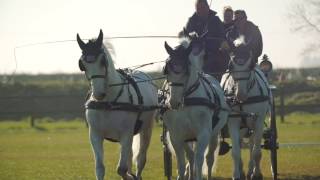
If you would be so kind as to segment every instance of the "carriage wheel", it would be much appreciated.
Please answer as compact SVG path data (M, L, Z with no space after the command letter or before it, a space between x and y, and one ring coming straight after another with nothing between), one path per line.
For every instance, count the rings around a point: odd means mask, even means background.
M273 177L273 180L277 180L278 178L277 160L277 148L278 150L277 135L276 119L275 110L274 100L273 98L271 106L270 119L270 149L271 165L271 169Z

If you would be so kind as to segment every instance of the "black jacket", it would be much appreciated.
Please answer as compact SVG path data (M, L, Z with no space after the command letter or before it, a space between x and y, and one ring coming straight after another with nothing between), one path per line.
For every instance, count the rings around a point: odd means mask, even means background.
M188 33L196 31L199 35L203 34L207 29L208 31L207 38L210 38L206 40L206 51L208 52L215 53L219 50L221 42L225 39L225 35L223 23L221 21L214 11L210 10L209 14L208 19L204 19L200 17L195 13L189 18L185 28L187 32ZM211 38L218 38L216 39L209 39Z
M259 29L256 25L249 21L247 21L246 28L245 32L244 33L246 46L251 50L252 50L254 58L257 62L258 57L262 54L263 48L263 44L262 37L261 33ZM234 40L236 40L240 35L239 31L238 30L234 25L232 28L230 28L226 35L227 37L228 42L232 45Z

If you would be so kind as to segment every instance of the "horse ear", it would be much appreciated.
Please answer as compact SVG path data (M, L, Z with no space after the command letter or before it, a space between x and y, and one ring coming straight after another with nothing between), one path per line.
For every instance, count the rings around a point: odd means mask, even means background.
M102 46L103 40L103 33L101 29L100 28L100 32L98 37L96 41L97 44L99 48Z
M173 55L174 54L174 50L170 47L166 41L165 42L165 48L167 52L169 55Z
M85 48L85 44L81 39L78 33L77 34L77 40L79 47L83 50Z

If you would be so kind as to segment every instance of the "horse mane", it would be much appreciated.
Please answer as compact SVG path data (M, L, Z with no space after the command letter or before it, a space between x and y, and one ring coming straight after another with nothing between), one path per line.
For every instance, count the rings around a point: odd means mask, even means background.
M191 40L189 38L185 37L181 37L179 40L180 45L186 49L190 46L191 42Z
M114 62L114 58L116 55L115 49L113 45L110 41L106 40L105 40L102 45L102 47L106 56L107 56L107 60L112 62L113 65L115 61Z

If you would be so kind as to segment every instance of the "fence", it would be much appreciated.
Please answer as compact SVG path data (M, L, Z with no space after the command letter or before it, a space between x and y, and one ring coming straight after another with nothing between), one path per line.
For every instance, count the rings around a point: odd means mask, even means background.
M36 118L48 117L57 118L71 119L75 118L84 117L84 111L85 95L72 94L70 95L60 95L56 95L48 96L16 96L0 97L0 119L19 119L27 117Z
M0 96L0 120L9 119L19 119L27 117L36 118L41 118L46 117L67 119L82 118L84 117L84 112L85 94L54 94L56 95L38 96L33 95L31 96L26 95L20 96ZM278 88L274 93L277 99L276 110L277 113L281 118L282 123L285 119L285 115L297 111L302 111L314 113L316 112L320 112L320 104L287 105L286 104L286 99L295 93L320 91L320 88L314 89L306 89L298 91L289 91L283 88Z
M284 122L285 118L285 115L289 114L293 112L298 112L296 111L303 112L316 113L320 112L320 105L319 103L313 104L305 104L287 105L286 103L286 99L293 95L297 93L306 93L310 92L312 93L316 92L320 92L320 88L303 88L299 90L295 89L288 89L280 87L278 87L278 88L275 92L274 90L274 94L277 99L278 96L279 101L280 102L276 103L276 111L279 116L280 116L281 122Z

